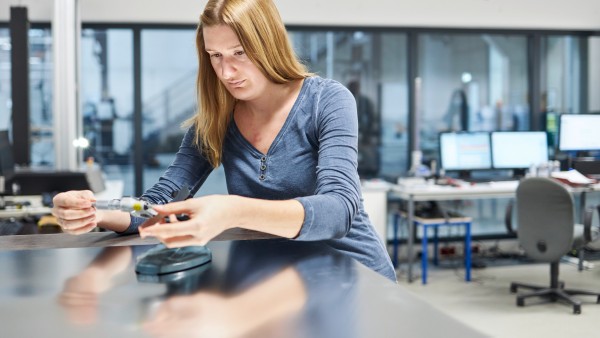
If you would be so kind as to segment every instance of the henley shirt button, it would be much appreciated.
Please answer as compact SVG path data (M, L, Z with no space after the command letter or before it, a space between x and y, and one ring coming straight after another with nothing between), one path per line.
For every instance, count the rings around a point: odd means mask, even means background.
M263 174L262 173L259 177L259 178L262 182L265 178L265 175Z
M266 161L266 157L264 156L262 157L261 158L261 162L265 162Z
M266 165L261 165L260 169L263 171L266 170Z

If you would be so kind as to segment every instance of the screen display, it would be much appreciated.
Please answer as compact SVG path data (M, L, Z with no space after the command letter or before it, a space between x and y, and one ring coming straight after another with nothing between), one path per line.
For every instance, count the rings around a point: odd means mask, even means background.
M532 165L537 165L548 161L548 151L547 136L546 132L540 131L517 131L513 132L492 132L491 136L492 148L492 159L493 167L497 169L519 169L528 168Z
M454 133L440 133L440 153L441 167L447 170L461 170L484 169L492 169L491 156L491 150L489 133L485 132L476 132Z
M596 114L562 114L560 118L559 133L559 150L564 151L577 151L600 150L600 115Z

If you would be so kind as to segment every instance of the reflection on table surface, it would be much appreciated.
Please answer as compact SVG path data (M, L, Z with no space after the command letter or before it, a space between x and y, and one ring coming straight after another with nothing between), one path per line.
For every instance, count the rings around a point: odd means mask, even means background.
M476 332L439 312L390 281L321 243L304 243L278 239L210 243L209 247L213 253L213 261L209 264L181 273L152 278L134 274L134 264L151 246L9 251L0 252L0 304L2 337L29 337L42 335L46 337L343 337L359 337L418 336L436 336L450 330L461 337L482 336Z

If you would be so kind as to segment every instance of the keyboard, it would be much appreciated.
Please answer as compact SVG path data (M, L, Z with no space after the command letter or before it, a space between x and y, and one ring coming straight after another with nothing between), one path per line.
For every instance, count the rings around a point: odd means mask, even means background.
M470 183L484 183L497 182L512 181L516 181L517 179L513 177L506 177L503 176L499 177L482 177L468 178L463 180Z

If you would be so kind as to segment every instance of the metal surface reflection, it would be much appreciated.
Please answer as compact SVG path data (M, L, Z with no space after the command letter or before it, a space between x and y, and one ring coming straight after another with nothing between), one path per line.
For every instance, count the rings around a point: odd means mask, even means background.
M352 260L320 245L300 244L282 240L234 242L229 249L227 268L222 273L212 269L199 274L194 273L177 281L183 290L177 290L172 280L163 281L172 295L155 307L155 311L146 320L143 327L148 334L159 337L235 337L245 336L268 337L353 337L355 330L351 313L354 291ZM189 285L198 285L198 290L190 294Z
M132 249L129 247L109 247L104 249L93 259L91 263L75 276L68 278L65 282L63 291L59 294L58 301L65 310L68 320L77 325L91 325L99 321L99 299L102 294L114 286L115 281L115 277L124 272L130 263L132 256Z
M159 276L151 280L135 274L135 264L152 246L0 251L0 337L61 337L262 337L385 337L389 336L436 337L452 332L453 336L478 337L482 335L429 305L398 285L320 242L301 242L285 240L254 240L235 242L211 242L208 246L213 254L213 261L201 269Z

